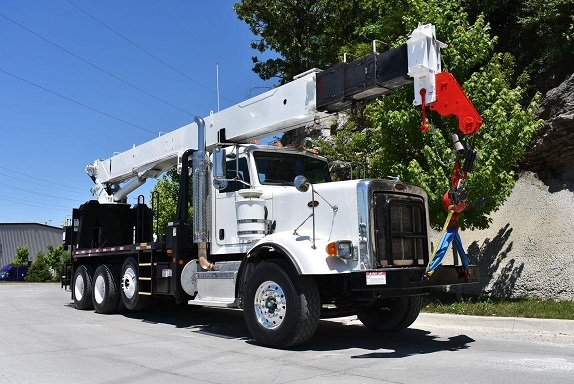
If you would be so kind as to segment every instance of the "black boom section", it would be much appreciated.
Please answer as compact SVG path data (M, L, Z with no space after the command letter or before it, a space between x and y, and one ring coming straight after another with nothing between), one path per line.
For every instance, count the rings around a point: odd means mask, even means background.
M317 74L316 97L318 110L328 112L335 112L347 109L357 102L366 102L379 96L391 93L395 89L407 84L411 84L413 80L407 75L408 63L407 46L403 45L382 53L375 53L349 63L341 63Z

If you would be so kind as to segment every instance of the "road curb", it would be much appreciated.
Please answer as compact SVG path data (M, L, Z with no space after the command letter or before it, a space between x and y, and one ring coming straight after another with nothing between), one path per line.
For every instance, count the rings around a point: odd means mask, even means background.
M441 327L449 327L482 328L488 328L501 330L505 330L511 332L544 332L561 334L574 336L574 320L541 319L535 318L495 317L445 314L427 313L421 313L413 325L424 327L425 325Z

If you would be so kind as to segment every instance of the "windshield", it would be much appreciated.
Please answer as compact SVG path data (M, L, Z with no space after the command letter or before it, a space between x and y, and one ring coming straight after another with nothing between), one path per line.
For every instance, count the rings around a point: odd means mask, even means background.
M256 151L253 156L255 160L259 182L264 185L293 185L294 178L299 175L304 175L312 183L322 183L330 181L330 177L328 167L328 163L324 160L298 154L289 154L282 152L268 152Z

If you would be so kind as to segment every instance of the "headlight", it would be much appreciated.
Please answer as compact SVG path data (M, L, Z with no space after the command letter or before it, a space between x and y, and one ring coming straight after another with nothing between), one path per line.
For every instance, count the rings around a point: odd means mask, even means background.
M353 256L353 246L352 242L347 240L339 241L329 243L326 247L326 251L329 256L335 257L339 257L345 259L351 259Z

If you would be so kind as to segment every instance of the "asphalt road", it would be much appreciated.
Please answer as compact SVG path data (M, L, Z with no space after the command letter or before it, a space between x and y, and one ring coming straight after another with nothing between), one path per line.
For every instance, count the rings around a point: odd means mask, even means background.
M69 293L55 284L22 284L0 283L0 383L271 383L405 383L446 384L450 383L557 384L574 382L574 321L510 319L422 314L409 330L390 335L371 333L353 318L321 321L315 335L307 344L291 350L276 350L258 346L252 342L240 311L217 309L155 309L139 313L104 315L74 309Z

